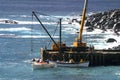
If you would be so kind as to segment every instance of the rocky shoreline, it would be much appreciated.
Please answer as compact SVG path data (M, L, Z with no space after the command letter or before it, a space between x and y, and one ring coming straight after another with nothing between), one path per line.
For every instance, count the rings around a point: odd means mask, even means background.
M118 33L120 30L120 9L113 9L115 10L111 10L103 12L93 13L92 15L88 16L87 15L85 27L86 25L88 28L88 30L94 30L95 28L100 29L104 31L108 30L106 29L112 29L118 36L119 34Z
M101 32L107 32L109 30L115 34L116 36L120 37L120 9L113 9L115 10L110 10L102 12L93 13L89 15L87 15L85 22L85 27L88 27L86 28L87 32L91 32L95 30L95 29L99 29L103 31ZM81 19L74 18L70 20L70 23L75 23L73 22L80 23L81 21ZM120 45L116 46L108 49L111 50L120 50ZM119 41L118 39L117 41Z
M119 31L120 33L120 9L113 9L115 10L111 10L103 12L95 13L91 15L86 17L86 22L85 26L89 27L87 29L87 31L92 31L97 28L98 29L100 29L104 31L102 32L109 30L107 29L111 29L117 36L120 36ZM120 45L118 46L116 46L108 49L112 50L120 50Z

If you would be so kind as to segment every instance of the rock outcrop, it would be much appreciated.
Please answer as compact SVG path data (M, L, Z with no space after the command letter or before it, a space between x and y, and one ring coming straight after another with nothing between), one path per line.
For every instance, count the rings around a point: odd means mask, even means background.
M87 31L91 31L97 28L98 29L102 29L100 30L107 31L108 29L112 29L112 30L116 35L120 36L119 31L120 33L120 9L113 9L115 10L111 10L103 12L95 13L89 16L87 16L86 21L86 22L85 26L89 27L87 29ZM116 46L108 49L113 50L120 50L120 45ZM114 40L115 41L114 39L110 39L110 42Z
M111 10L103 12L95 13L89 16L87 16L86 22L86 26L90 27L88 28L93 28L93 29L97 28L105 31L108 29L113 29L113 30L115 33L119 31L120 31L120 9L113 9L115 10Z

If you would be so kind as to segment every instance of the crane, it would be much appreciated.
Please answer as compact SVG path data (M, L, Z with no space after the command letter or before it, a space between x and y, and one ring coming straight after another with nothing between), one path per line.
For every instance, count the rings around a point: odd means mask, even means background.
M88 0L85 0L82 14L82 17L80 30L78 36L73 43L73 46L76 47L86 47L86 43L82 42L82 36L84 24L86 15L87 8Z

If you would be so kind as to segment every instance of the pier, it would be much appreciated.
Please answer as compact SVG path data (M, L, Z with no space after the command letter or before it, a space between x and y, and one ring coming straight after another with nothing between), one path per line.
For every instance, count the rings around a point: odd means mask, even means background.
M67 61L65 62L70 61L68 60L72 58L75 62L79 62L82 58L83 59L90 61L89 67L90 65L90 67L99 66L116 66L120 65L120 50L96 50L92 52L86 51L88 52L75 52L75 51L73 52L69 51L65 51L65 53L59 53L58 51L48 50L43 50L43 60L49 59L50 60L55 61L59 60L60 61Z

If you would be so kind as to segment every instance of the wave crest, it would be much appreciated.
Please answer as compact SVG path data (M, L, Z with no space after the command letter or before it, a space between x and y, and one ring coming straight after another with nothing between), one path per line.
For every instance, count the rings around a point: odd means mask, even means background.
M30 31L32 29L24 27L20 27L18 28L0 28L0 31L8 31L12 32L17 31Z

